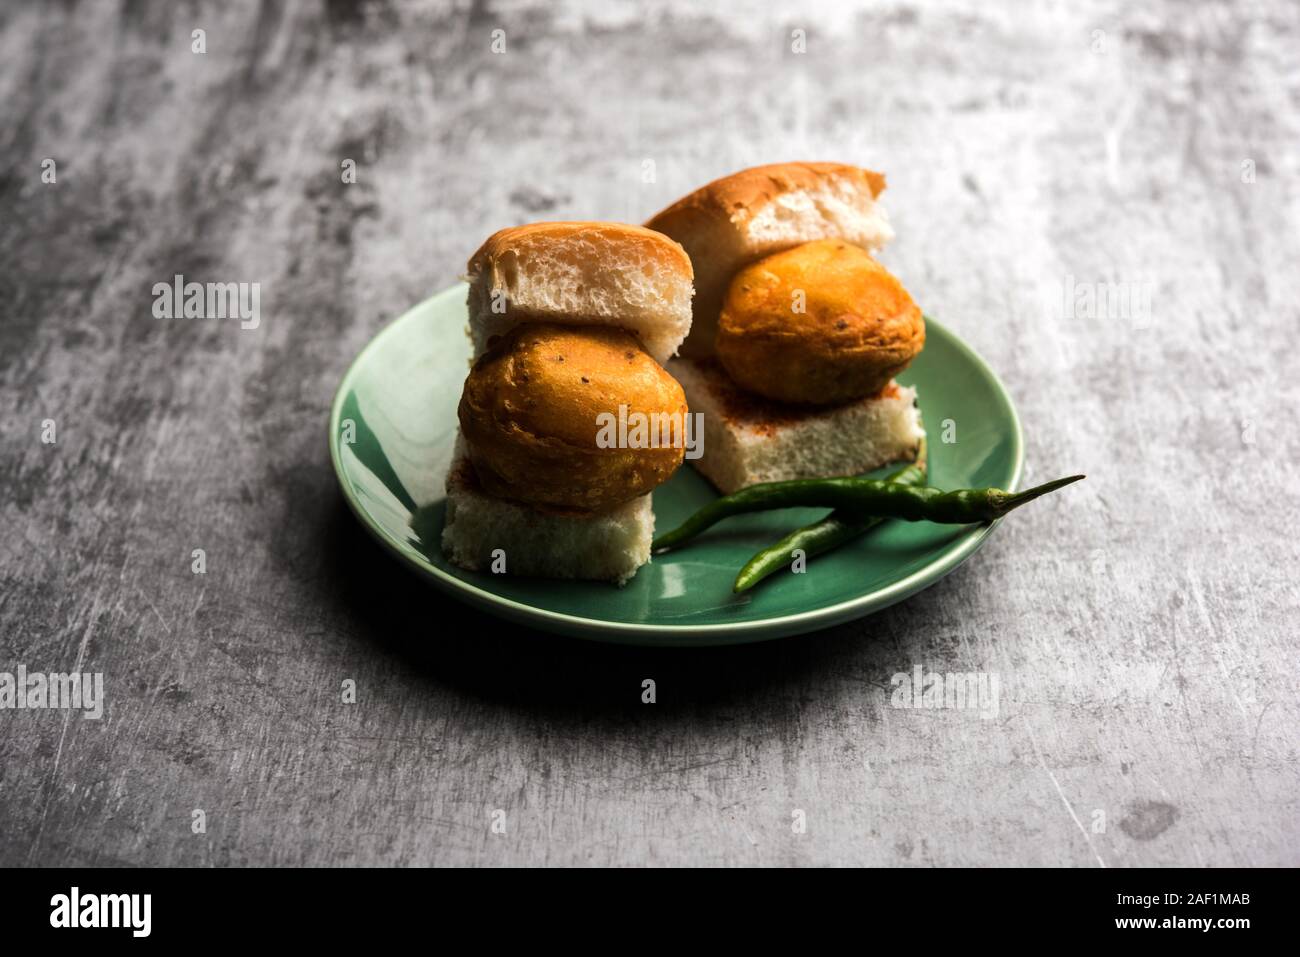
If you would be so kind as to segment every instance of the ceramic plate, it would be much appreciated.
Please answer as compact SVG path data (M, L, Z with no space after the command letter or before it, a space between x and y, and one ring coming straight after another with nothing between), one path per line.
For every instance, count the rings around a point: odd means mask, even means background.
M757 551L825 510L791 509L729 519L687 547L653 559L623 589L604 583L558 581L469 572L447 563L439 546L444 510L443 484L457 428L456 410L468 366L469 346L465 333L465 287L458 285L414 307L371 340L344 375L333 405L330 424L330 455L345 498L363 525L387 548L438 587L487 612L550 631L607 641L651 645L710 645L752 642L811 631L858 617L900 601L940 579L976 551L995 526L943 526L926 523L888 522L849 545L811 560L804 574L777 574L741 597L731 592L736 571ZM1021 475L1022 443L1019 421L1007 392L987 364L937 321L927 320L927 345L899 381L916 387L928 432L931 482L943 488L990 486L1015 489ZM687 464L653 494L657 530L670 529L717 494ZM959 423L958 442L946 444L939 440L945 418Z

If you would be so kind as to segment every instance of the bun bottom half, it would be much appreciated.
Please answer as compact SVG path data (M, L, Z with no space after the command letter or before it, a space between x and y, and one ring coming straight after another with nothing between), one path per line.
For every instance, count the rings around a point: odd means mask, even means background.
M446 510L442 539L443 552L452 563L472 571L491 572L497 554L504 558L506 574L564 579L612 581L621 586L631 579L641 566L649 562L655 522L649 493L597 515L553 514L488 495L482 490L464 449L463 440L459 440L446 483Z
M703 455L689 462L724 495L754 483L860 474L894 462L914 461L924 434L914 389L891 382L879 395L829 407L806 407L767 400L739 389L715 360L672 359L665 368L682 384L691 413L703 413Z

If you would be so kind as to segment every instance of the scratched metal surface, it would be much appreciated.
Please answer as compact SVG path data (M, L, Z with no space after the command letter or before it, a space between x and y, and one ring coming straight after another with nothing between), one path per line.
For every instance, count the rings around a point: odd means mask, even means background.
M499 864L1300 865L1296 738L1300 291L1298 7L1294 4L985 3L747 6L706 14L680 2L569 7L530 1L510 4L8 4L0 12L0 403L3 409L0 669L104 672L108 699L100 722L50 710L0 710L0 862L7 864ZM1014 393L1026 427L1028 481L1082 469L1089 481L1008 521L977 557L937 586L879 615L816 636L702 654L623 650L557 639L480 618L424 587L375 548L346 513L327 464L326 405L347 362L389 317L453 281L467 254L494 228L537 218L644 218L683 191L735 167L792 158L843 159L886 171L897 240L883 256L921 303L989 358ZM180 272L189 279L261 283L261 324L153 318L151 286ZM891 677L915 668L999 677L999 713L891 708ZM1107 287L1130 296L1112 317L1087 297ZM641 704L642 679L657 681L658 702ZM358 703L340 702L343 680L356 680Z

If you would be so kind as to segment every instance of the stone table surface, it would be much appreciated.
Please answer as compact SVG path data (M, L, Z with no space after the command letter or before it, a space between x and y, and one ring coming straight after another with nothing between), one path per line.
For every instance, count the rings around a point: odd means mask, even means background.
M103 673L106 700L100 721L66 710L0 709L0 863L42 865L766 864L1188 866L1300 864L1297 757L1300 332L1300 7L1293 3L943 3L694 5L685 3L523 3L18 3L0 7L0 516L0 671ZM1014 394L1026 431L1026 481L1085 470L1089 481L1008 521L976 557L931 589L872 617L803 638L721 650L622 649L544 635L481 616L429 589L374 545L347 512L329 466L325 437L328 402L349 360L388 319L453 281L472 248L497 227L541 218L643 219L686 190L746 164L798 159L838 159L885 171L897 239L882 256L920 302L988 359ZM152 286L174 277L260 284L261 323L154 318ZM892 676L915 669L998 676L999 712L891 708ZM658 702L641 704L642 679L657 681Z

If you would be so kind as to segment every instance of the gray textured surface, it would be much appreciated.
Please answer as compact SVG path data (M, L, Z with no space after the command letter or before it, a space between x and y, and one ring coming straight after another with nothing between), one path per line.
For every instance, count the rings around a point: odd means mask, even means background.
M575 9L537 2L439 11L403 4L6 4L0 22L0 405L3 409L0 668L104 671L108 712L98 723L54 711L0 711L0 864L759 863L1222 865L1300 863L1296 738L1300 291L1299 8L1294 3L998 6L965 1L861 8L754 5L717 19L676 2ZM327 463L324 419L333 387L352 356L388 318L451 281L472 247L498 226L539 218L643 218L686 189L734 167L789 158L845 159L886 171L898 239L884 257L923 305L980 350L1008 383L1026 424L1028 480L1083 469L1091 477L1062 503L1028 509L957 573L899 607L824 634L748 648L692 653L617 650L519 631L452 606L379 553L345 511ZM262 325L152 319L150 286L179 272L195 279L262 283ZM914 667L999 675L1000 716L889 708L890 676ZM1069 280L1151 290L1149 315L1068 318L1056 289ZM337 703L344 678L357 680L359 704ZM658 681L658 704L639 703L644 677ZM191 549L206 549L207 575L191 574ZM207 30L207 54L191 53L191 29ZM357 184L339 183L344 158L357 161ZM807 30L807 53L790 52L791 30ZM44 158L57 160L57 183L40 182ZM57 421L57 444L39 441L45 418ZM506 834L490 832L492 810L506 811ZM207 833L191 833L194 808L206 810ZM506 30L506 53L489 52L495 28Z

